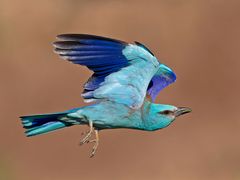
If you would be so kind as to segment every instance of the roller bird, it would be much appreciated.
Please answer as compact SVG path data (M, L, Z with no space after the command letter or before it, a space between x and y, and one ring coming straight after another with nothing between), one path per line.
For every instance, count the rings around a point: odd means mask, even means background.
M139 42L129 43L119 40L100 36L85 34L62 34L57 36L57 41L53 43L54 51L63 59L79 65L85 66L93 72L92 76L88 80L83 87L83 91L81 95L87 103L91 102L91 104L62 112L23 116L20 117L27 137L33 136L50 132L62 128L69 127L75 125L89 125L89 131L85 135L80 142L81 145L87 143L94 143L90 156L93 157L99 144L99 131L106 129L126 128L147 131L155 131L169 126L178 116L191 112L191 109L186 107L177 107L172 105L160 104L154 103L159 92L176 80L176 75L171 69L158 60L150 50L146 46Z

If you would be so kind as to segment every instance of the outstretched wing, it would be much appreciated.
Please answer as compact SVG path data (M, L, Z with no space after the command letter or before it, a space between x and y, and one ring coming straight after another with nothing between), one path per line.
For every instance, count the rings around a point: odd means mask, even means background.
M151 95L156 93L152 93L156 88L156 81L152 78L156 76L157 80L159 68L162 67L155 56L143 45L136 42L136 45L117 40L98 36L82 34L65 34L57 36L60 41L54 42L55 52L59 54L64 59L71 61L72 63L87 66L90 70L94 71L94 73L84 86L84 91L82 95L85 101L108 100L124 104L135 109L141 107L142 104L146 95L147 89ZM154 83L152 87L148 86L150 82Z

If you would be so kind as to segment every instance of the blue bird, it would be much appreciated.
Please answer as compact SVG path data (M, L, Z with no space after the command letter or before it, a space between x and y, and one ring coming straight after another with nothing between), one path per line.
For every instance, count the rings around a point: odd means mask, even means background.
M56 52L60 57L73 63L85 66L94 72L93 74L84 85L84 90L82 96L86 102L94 102L94 104L57 113L25 116L20 117L22 121L23 126L26 130L26 136L32 136L42 134L62 128L74 125L89 125L90 129L80 143L83 144L93 142L94 144L91 154L93 158L99 143L99 130L107 129L124 128L135 129L147 131L153 131L167 127L180 115L190 112L190 108L161 104L155 104L154 102L158 93L164 88L176 80L176 76L170 68L160 62L148 48L139 42L132 44L109 38L92 35L82 34L64 34L56 36L59 41L53 43ZM95 139L90 138L95 133Z

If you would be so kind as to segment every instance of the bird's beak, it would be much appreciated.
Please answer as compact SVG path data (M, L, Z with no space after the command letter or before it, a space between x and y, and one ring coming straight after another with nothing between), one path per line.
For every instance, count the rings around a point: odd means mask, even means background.
M186 107L178 107L178 109L174 112L175 116L176 117L177 117L184 114L188 113L192 111L190 108Z

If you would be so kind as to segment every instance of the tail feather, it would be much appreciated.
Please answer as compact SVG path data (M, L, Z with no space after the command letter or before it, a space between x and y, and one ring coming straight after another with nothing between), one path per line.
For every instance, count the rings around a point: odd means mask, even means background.
M46 114L33 115L27 116L22 116L20 117L22 121L23 126L26 130L25 132L27 137L28 136L32 136L47 133L51 131L52 131L69 126L71 125L71 124L64 122L60 120L61 118L66 116L67 113L65 112L62 113Z

